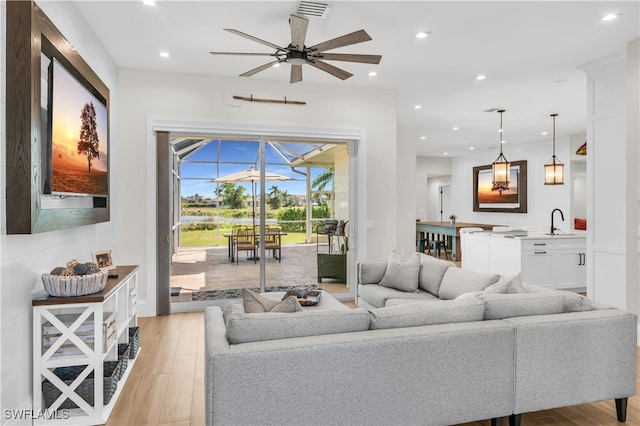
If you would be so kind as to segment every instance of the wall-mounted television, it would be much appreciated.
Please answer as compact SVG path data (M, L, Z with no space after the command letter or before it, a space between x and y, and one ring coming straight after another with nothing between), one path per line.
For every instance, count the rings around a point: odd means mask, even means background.
M43 171L43 194L62 197L77 196L107 197L109 190L108 157L108 109L106 100L101 97L97 91L86 82L82 82L55 57L50 57L43 53L42 58L42 105L43 109L42 120L43 124L42 129L46 134L42 157Z

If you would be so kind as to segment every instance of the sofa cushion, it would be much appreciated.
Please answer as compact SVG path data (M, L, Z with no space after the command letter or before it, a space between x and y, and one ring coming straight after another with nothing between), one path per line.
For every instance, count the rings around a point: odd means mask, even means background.
M433 300L439 300L438 298L429 293L424 291L412 292L407 292L375 284L369 284L365 285L361 284L358 287L358 297L374 307L384 307L389 299L399 299L422 300L428 299Z
M420 267L420 260L419 253L414 253L409 259L404 260L401 255L394 251L389 257L385 273L378 285L393 288L404 291L411 292L418 290L418 275Z
M378 284L384 275L386 270L388 261L384 260L367 260L358 262L358 282L362 284Z
M489 274L474 272L455 267L447 269L443 277L438 296L442 299L454 299L464 293L484 290L488 286L497 282L500 276L496 274Z
M412 327L436 324L466 322L483 320L484 314L484 303L480 300L476 298L474 299L442 301L437 303L429 303L419 302L381 308L370 310L371 318L370 329L378 329Z
M522 275L518 274L514 276L503 276L495 283L485 288L484 292L487 293L512 294L513 293L526 293L525 289L521 280L521 276Z
M281 301L267 297L251 290L247 289L243 289L243 304L245 313L272 312L293 312L302 310L301 306L297 300L296 297L292 296Z
M425 303L440 302L441 300L427 292L421 292L420 294L427 295L431 297L425 298L395 298L389 299L385 301L384 307L396 306L411 303Z
M448 269L454 265L452 262L441 260L423 253L419 253L420 261L420 265L418 285L420 289L427 291L437 297L439 296L439 291L443 276Z
M484 293L477 296L479 299L484 301L485 305L484 320L500 319L522 316L543 315L563 313L565 310L565 300L563 296L558 294L543 292L538 293L504 294L498 294Z
M565 299L565 312L579 312L592 310L593 303L590 299L575 292L565 290L551 289L545 287L523 283L523 287L527 293L533 293L548 292L562 295Z
M226 334L228 341L232 344L319 335L369 330L370 316L365 308L326 310L307 310L291 313L245 313L243 306L240 302L232 301L225 306L223 312L226 328Z

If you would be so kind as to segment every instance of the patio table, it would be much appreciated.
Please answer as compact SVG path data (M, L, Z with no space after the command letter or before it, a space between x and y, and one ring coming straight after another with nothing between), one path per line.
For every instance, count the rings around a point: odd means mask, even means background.
M237 234L231 233L223 233L223 236L227 238L228 244L228 256L231 262L235 262L235 256L234 251L235 245L235 241L237 237ZM278 235L280 236L289 235L285 232L283 232L265 232L265 235ZM261 237L259 233L249 234L244 233L243 236L254 236L252 237L257 238Z

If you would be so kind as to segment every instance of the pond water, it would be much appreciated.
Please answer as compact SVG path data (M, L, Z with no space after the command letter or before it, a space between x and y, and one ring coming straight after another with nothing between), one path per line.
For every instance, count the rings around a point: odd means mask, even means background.
M218 218L213 216L190 216L181 216L180 220L182 224L203 223L209 223L232 224L250 225L253 224L253 218L221 218L223 217ZM275 224L278 222L277 219L268 218L265 220L266 224ZM256 223L259 223L259 218L256 216Z

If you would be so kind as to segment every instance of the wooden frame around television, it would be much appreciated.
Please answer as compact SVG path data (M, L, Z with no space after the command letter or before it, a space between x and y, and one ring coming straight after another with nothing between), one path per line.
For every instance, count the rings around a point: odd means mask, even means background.
M9 0L6 4L6 224L7 234L26 234L43 232L109 221L110 216L109 197L94 199L93 208L42 208L42 190L41 179L43 171L41 161L41 68L42 37L46 38L57 50L63 59L81 79L86 81L107 100L107 110L109 110L109 89L100 79L38 6L33 1Z

